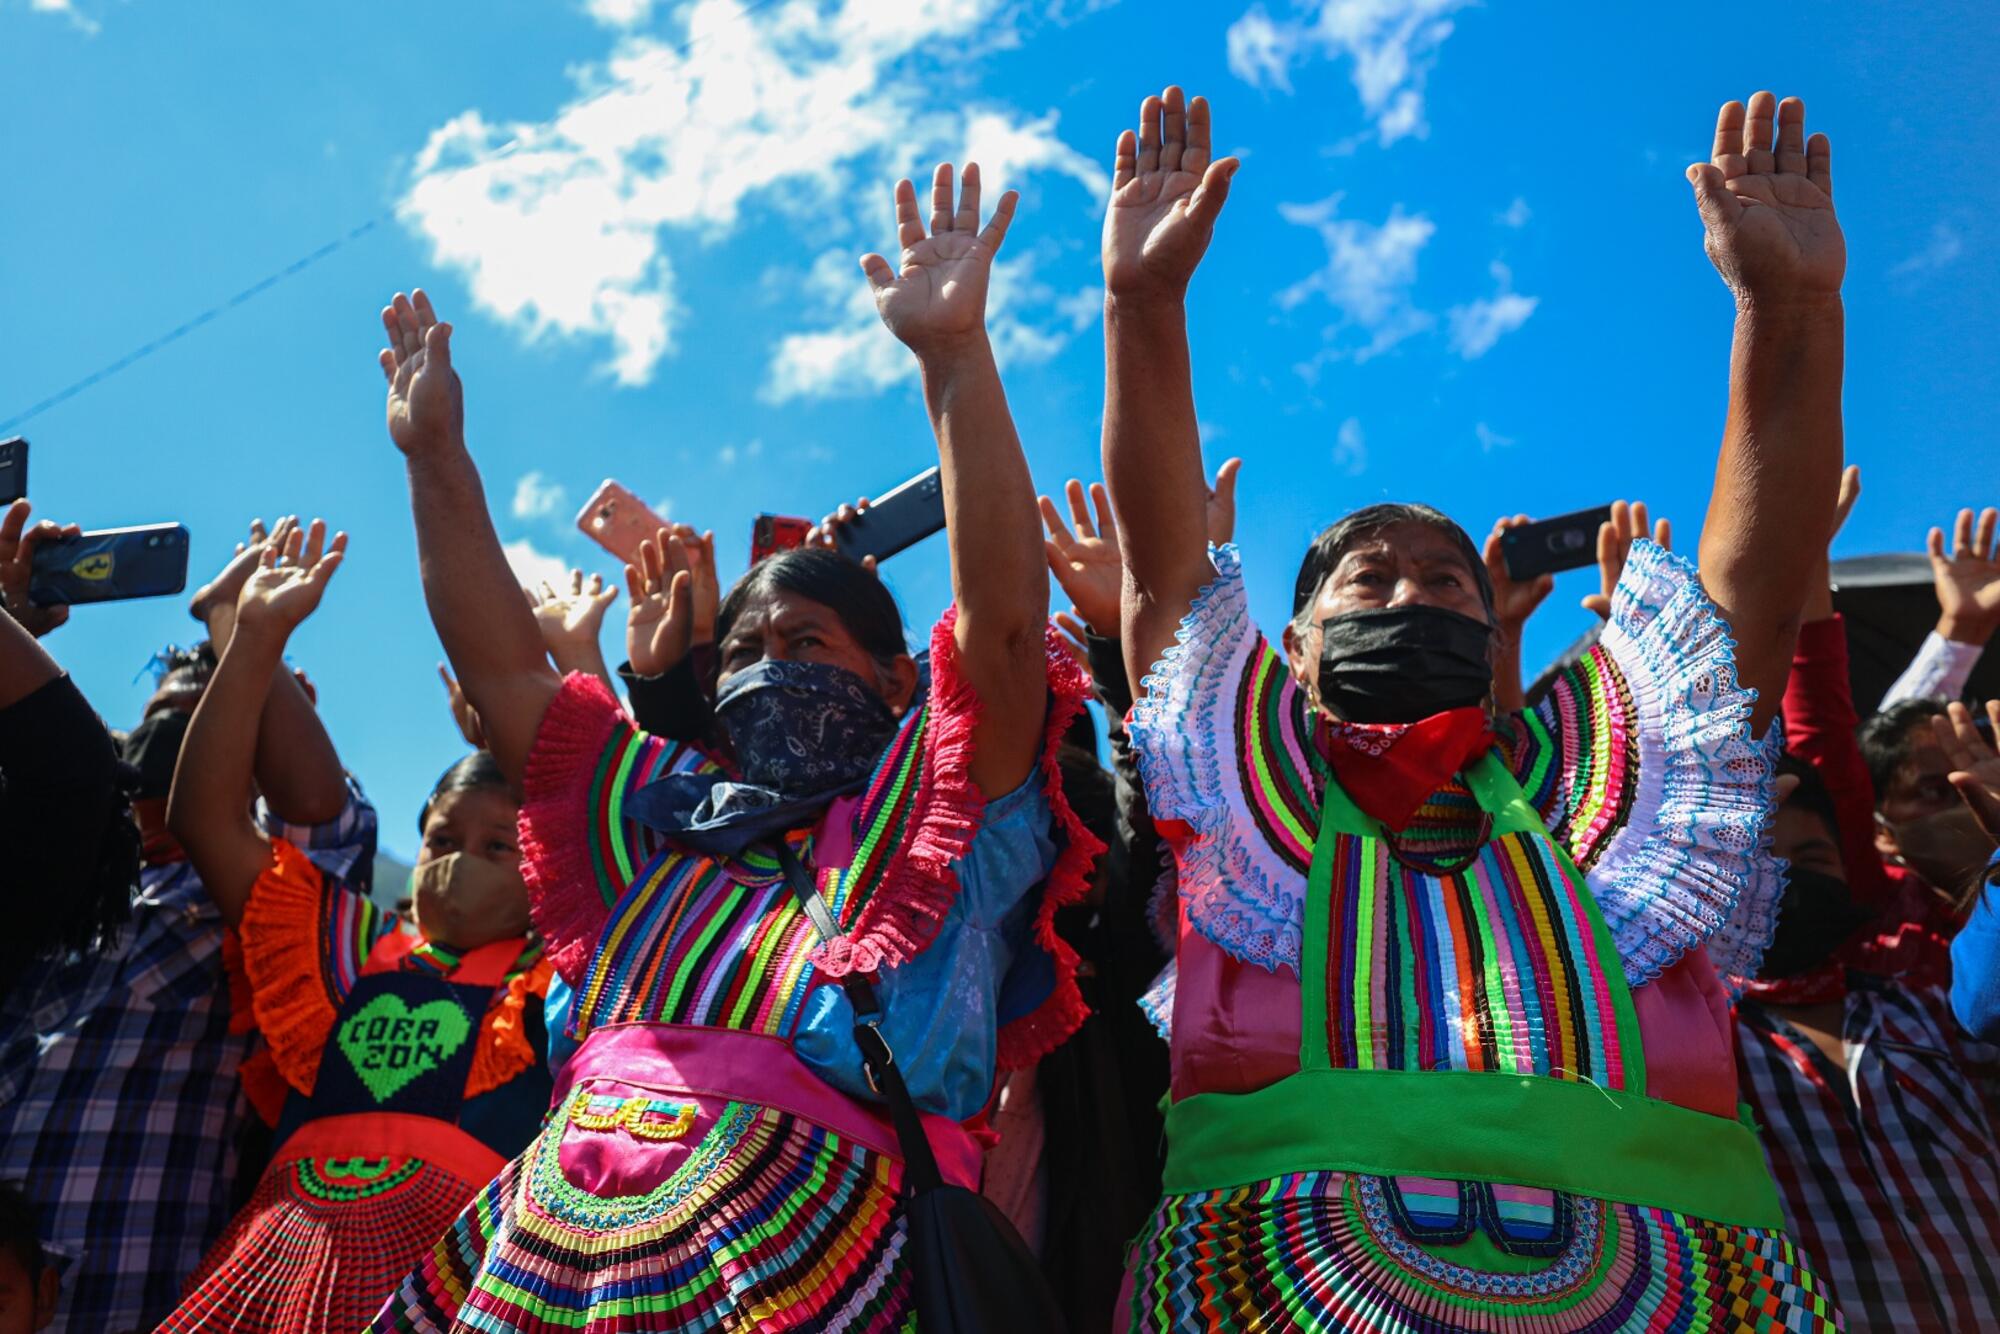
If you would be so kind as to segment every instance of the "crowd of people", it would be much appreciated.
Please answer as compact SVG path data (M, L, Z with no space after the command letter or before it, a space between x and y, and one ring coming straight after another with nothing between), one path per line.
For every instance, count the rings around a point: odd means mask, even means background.
M986 288L1018 200L984 201L977 166L895 186L899 257L860 261L886 327L916 357L941 468L953 605L917 640L877 572L835 548L849 510L723 587L708 533L662 527L625 570L626 662L612 671L598 645L616 591L597 576L522 592L503 553L469 444L450 328L419 289L382 311L388 433L405 466L424 592L466 746L415 813L422 851L395 911L371 898L378 817L285 651L337 584L348 535L291 516L249 531L189 607L206 638L162 658L158 687L128 731L106 727L58 663L64 612L27 598L32 552L65 531L16 502L0 525L0 803L11 916L0 957L0 1331L1305 1331L1972 1330L2000 1324L2000 993L2000 705L1960 698L2000 619L2000 512L1967 510L1928 538L1941 619L1884 701L1859 717L1826 552L1861 489L1841 440L1843 250L1825 137L1768 92L1720 109L1712 158L1687 169L1709 256L1735 302L1728 411L1698 551L1674 553L1668 523L1621 501L1598 533L1594 639L1529 687L1519 644L1554 580L1510 577L1500 521L1483 542L1423 503L1374 504L1333 521L1304 552L1278 640L1256 626L1236 545L1238 461L1206 472L1197 429L1185 301L1240 164L1213 156L1209 105L1168 87L1118 139L1102 240L1107 368L1101 482L1037 494L986 334Z

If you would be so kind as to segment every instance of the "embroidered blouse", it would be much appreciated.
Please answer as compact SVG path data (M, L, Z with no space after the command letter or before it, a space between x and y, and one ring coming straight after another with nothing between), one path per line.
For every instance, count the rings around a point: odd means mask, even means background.
M989 1098L997 1069L1032 1063L1067 1036L1083 1016L1072 950L1054 933L1054 911L1081 896L1098 844L1068 810L1054 761L1055 742L1080 706L1086 687L1080 668L1053 643L1048 656L1051 696L1041 765L1016 791L985 803L968 773L979 703L958 670L950 611L933 633L930 696L907 713L861 793L836 800L814 826L788 836L846 934L824 946L786 884L774 857L756 848L733 860L689 853L624 814L624 797L663 773L714 770L718 763L699 748L648 735L623 714L602 684L582 674L569 676L544 718L524 779L522 839L534 920L572 994L564 1038L576 1043L607 1024L642 1022L724 1027L786 1037L804 1062L833 1087L869 1098L848 1002L834 980L855 969L876 974L886 1035L919 1106L961 1120L975 1115Z
M320 869L283 838L271 841L272 860L254 885L241 922L242 971L249 990L249 1010L269 1046L244 1063L244 1085L260 1113L275 1124L287 1089L309 1096L340 1009L378 942L398 932L411 938L401 966L427 970L448 978L459 961L453 951L422 941L410 919L378 907L366 895ZM526 949L504 987L497 989L485 1015L466 1085L467 1098L495 1089L540 1060L524 1015L529 1002L539 1006L553 969L538 952Z
M1747 727L1754 693L1738 685L1728 631L1688 563L1644 541L1634 546L1600 642L1559 678L1538 708L1503 722L1497 749L1556 839L1586 876L1634 990L1656 1093L1725 1116L1735 1110L1727 1001L1716 974L1750 976L1775 923L1780 866L1764 849L1779 728L1755 743ZM1174 1008L1176 1093L1259 1088L1297 1069L1296 982L1305 887L1329 765L1315 731L1315 717L1284 661L1251 621L1237 551L1226 545L1212 551L1217 578L1203 590L1132 712L1130 724L1153 812L1177 859L1181 914L1177 975L1148 1004L1158 1023ZM1470 793L1456 784L1433 797L1402 837L1417 847L1461 839L1478 814Z

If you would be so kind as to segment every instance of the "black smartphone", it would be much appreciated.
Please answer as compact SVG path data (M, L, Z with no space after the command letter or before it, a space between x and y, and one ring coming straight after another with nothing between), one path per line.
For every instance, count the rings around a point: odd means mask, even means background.
M21 437L0 441L0 505L9 505L28 495L28 441Z
M903 550L945 527L940 470L934 466L876 499L852 521L836 528L834 539L837 550L856 562L872 555L879 561Z
M189 533L182 524L158 524L82 533L74 538L47 541L35 548L29 594L30 602L43 606L100 602L177 594L185 588L189 550Z
M1601 525L1611 519L1611 507L1607 505L1531 523L1505 531L1501 538L1503 560L1508 576L1516 582L1525 582L1546 575L1594 564L1596 558L1597 536Z

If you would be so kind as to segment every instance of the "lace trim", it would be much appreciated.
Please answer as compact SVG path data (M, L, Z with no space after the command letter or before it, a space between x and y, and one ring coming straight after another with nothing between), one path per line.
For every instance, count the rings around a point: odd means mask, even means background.
M523 1015L528 997L545 997L554 969L546 954L527 969L509 979L505 987L496 991L482 1020L482 1029L467 1078L465 1095L468 1099L493 1090L537 1065L543 1059L530 1040Z
M1261 836L1238 772L1235 703L1243 693L1246 675L1269 649L1250 617L1237 548L1231 544L1210 549L1217 576L1196 597L1169 647L1145 678L1127 724L1155 822L1179 822L1185 835L1173 838L1179 862L1179 885L1191 926L1236 958L1275 971L1281 965L1297 968L1306 877ZM1301 850L1310 859L1312 831L1307 830Z
M1734 641L1690 563L1643 540L1632 548L1599 649L1618 667L1630 689L1639 757L1636 786L1624 826L1609 839L1587 877L1634 987L1649 983L1690 951L1706 943L1719 974L1752 976L1775 927L1782 864L1766 850L1775 797L1775 759L1782 749L1781 729L1774 726L1761 742L1751 739L1750 716L1756 693L1738 684Z
M323 970L322 903L326 894L345 892L326 884L320 871L300 851L281 838L270 842L271 863L253 885L240 926L244 971L250 986L250 1008L276 1069L290 1087L306 1094L312 1090L321 1056L336 1020L340 997L333 992Z

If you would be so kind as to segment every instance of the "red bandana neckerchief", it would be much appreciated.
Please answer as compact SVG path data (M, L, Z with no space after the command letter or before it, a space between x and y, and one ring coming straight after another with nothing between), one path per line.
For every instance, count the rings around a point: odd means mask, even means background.
M1767 1005L1800 1006L1828 1003L1842 999L1847 993L1847 967L1836 959L1830 959L1804 972L1790 977L1770 979L1739 979L1742 996Z
M1482 706L1465 706L1436 714L1415 723L1367 724L1321 717L1319 733L1324 739L1324 749L1342 788L1361 810L1395 832L1405 828L1425 802L1489 749L1493 741L1490 719Z

